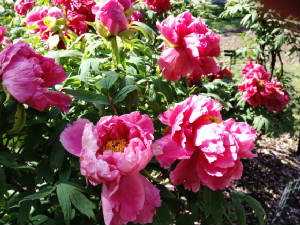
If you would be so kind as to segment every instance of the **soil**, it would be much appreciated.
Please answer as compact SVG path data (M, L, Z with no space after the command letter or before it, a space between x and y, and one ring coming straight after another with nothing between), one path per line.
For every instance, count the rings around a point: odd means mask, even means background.
M300 156L296 154L298 146L298 139L287 134L283 134L277 137L269 137L265 135L259 137L257 151L258 157L251 159L243 160L244 169L242 179L237 182L234 189L248 194L257 199L262 205L265 210L267 218L266 224L287 225L300 225L300 203L299 189L293 193L291 193L284 208L280 212L282 214L275 216L283 191L287 184L299 178L300 165L299 164ZM258 221L252 212L248 209L247 224L251 225L258 224ZM271 222L276 217L276 221Z

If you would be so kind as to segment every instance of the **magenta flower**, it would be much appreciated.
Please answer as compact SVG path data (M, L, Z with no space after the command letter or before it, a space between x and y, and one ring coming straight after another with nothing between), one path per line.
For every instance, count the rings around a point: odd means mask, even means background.
M9 44L11 43L9 39L7 39L9 38L5 36L6 32L7 29L4 27L0 26L0 48L4 45Z
M200 18L194 18L190 12L184 12L175 17L172 14L160 23L157 23L157 27L165 39L165 45L158 64L167 80L177 80L185 76L191 75L195 79L201 79L201 75L206 75L217 72L220 70L212 57L218 57L220 54L220 37L207 28ZM175 61L167 60L170 58L179 58L184 58L184 61L189 61L189 69L185 69L177 70L182 65L177 65ZM170 48L176 48L176 51L172 50L167 51ZM177 60L178 64L182 62L182 60ZM176 55L180 52L182 56ZM174 52L175 56L171 56ZM164 61L165 63L159 63Z
M171 9L170 0L145 0L146 4L148 5L150 9L156 12L161 13L169 11Z
M63 12L60 8L54 7L49 7L51 6L47 7L39 7L37 10L37 11L29 13L26 19L26 22L28 26L35 26L39 27L33 30L32 29L32 33L40 33L40 36L42 40L47 40L49 37L51 32L53 32L54 31L50 30L44 22L43 19L46 17L52 17L56 19L64 18L64 16Z
M104 27L97 29L98 33L104 37L112 35L116 35L123 31L128 29L128 21L126 17L124 12L124 8L122 4L116 0L105 0L96 5L92 8L92 12L95 14L96 18L96 22L101 23Z
M27 12L31 10L33 7L35 3L35 0L18 0L15 2L14 9L18 15L22 16L27 14Z
M161 166L168 169L174 161L178 159L182 160L177 165L174 171L171 172L170 177L173 184L178 185L183 184L186 189L191 189L196 193L199 189L201 184L207 186L213 190L222 189L231 184L233 180L241 178L243 167L240 158L251 158L257 156L251 152L257 136L255 131L248 124L235 122L232 118L226 121L222 121L220 111L222 106L216 101L200 95L198 96L192 95L186 100L180 103L173 109L167 111L159 116L162 123L170 126L170 131L163 137L155 142L154 147L154 153Z
M131 15L129 20L130 22L134 21L143 22L143 15L140 10L139 8L138 10L134 11Z
M62 67L55 64L54 59L44 57L38 54L32 49L30 48L29 44L20 41L16 44L8 45L0 54L0 67L2 82L6 90L18 101L26 104L40 111L42 111L51 106L55 106L65 112L67 112L72 101L70 97L58 91L49 91L48 88L52 86L60 83L66 79L66 74Z
M279 112L288 104L290 100L288 92L284 90L280 82L277 82L275 78L269 81L271 74L266 71L262 65L258 64L253 65L252 61L250 59L247 65L246 63L244 70L243 68L242 73L245 79L243 83L238 86L239 90L243 92L243 100L248 102L251 106L255 107L259 105L265 105L269 111L274 111Z
M102 195L102 204L105 224L110 225L117 225L130 222L137 223L151 223L153 215L155 214L155 207L159 207L161 203L158 190L144 177L139 172L148 164L152 157L152 144L154 128L152 122L148 116L142 115L138 112L134 112L120 116L108 116L102 117L96 126L85 119L79 119L65 129L60 136L61 143L70 153L80 158L80 170L82 175L88 178L92 185L97 185L103 182Z

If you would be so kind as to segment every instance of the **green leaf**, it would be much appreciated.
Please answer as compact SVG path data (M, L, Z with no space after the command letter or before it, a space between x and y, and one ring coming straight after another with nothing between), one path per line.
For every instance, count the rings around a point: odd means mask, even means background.
M75 57L79 56L82 57L83 55L83 53L77 50L64 50L59 52L59 56L60 58L69 57L73 57L77 56Z
M126 86L119 91L113 98L113 102L116 103L122 102L126 97L129 93L135 90L137 90L137 86L133 85L129 85L127 86Z
M89 77L90 77L92 72L99 72L99 65L101 61L100 62L99 58L89 58L85 60L83 60L81 61L80 70L80 79L83 81L87 81Z
M94 220L96 220L95 215L93 211L96 207L90 200L86 198L87 197L78 191L72 191L70 195L70 199L75 208L76 208L83 214Z
M32 168L30 167L25 164L21 164L15 161L15 157L8 152L0 151L0 164L1 164L7 167L15 169L27 169Z
M263 208L259 202L254 198L248 195L245 198L245 200L248 204L254 211L258 219L259 223L259 225L264 225L265 220L266 218L266 214Z
M57 194L58 200L62 210L64 216L64 220L67 225L71 224L70 223L72 210L71 207L71 202L69 196L72 190L76 189L72 186L67 184L61 183L57 185Z
M168 225L173 223L173 221L174 215L165 203L162 203L162 206L160 208L156 209L156 214L153 220L153 225Z
M47 41L50 51L51 50L57 47L59 43L60 40L59 35L52 35L54 36L50 36Z
M45 186L47 187L43 187L42 189L35 193L30 195L25 196L19 203L20 204L25 201L30 200L35 200L43 198L51 194L55 189L55 187L51 186Z
M59 145L61 144L59 144L55 145L55 146L51 152L50 159L50 166L52 169L56 169L56 168L60 169L63 163L65 154L65 150Z
M145 24L141 22L136 21L132 21L134 22L130 23L134 25L129 27L137 30L141 32L142 32L143 35L147 38L149 38L150 37L153 42L155 38L155 34L154 30Z
M176 217L176 225L183 225L192 224L190 225L194 224L194 221L191 215L185 214L184 215L180 215L177 219Z
M5 172L3 167L0 167L0 200L3 196L3 195L6 191L6 177Z
M95 84L98 85L105 89L109 90L118 79L120 75L120 74L114 71L110 71L105 74L109 75L107 77L102 79Z
M27 224L28 219L30 211L32 204L32 202L30 201L25 201L27 202L22 202L19 209L17 218L18 224L23 225L23 224Z
M68 94L73 96L75 98L79 100L83 100L84 101L93 103L97 108L101 105L108 105L109 103L106 97L100 94L92 93L94 92L78 89L66 89L66 88L62 90L62 91Z
M7 131L8 134L16 134L20 132L24 127L26 123L26 113L23 104L17 104L17 109L15 115L15 119L14 123L13 128Z
M234 198L232 198L232 203L235 209L237 217L238 225L246 225L246 219L245 210L243 206L240 202L238 202L240 201Z
M224 209L223 205L225 200L224 199L223 193L220 191L213 191L210 189L206 187L205 186L203 193L203 202L204 212L209 221L213 221L215 225L220 224L222 224L222 218L224 210Z

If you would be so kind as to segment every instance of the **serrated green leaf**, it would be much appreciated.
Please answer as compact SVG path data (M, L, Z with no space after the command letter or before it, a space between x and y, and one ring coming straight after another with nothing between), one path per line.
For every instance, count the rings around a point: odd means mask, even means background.
M86 198L87 197L78 191L72 191L70 195L70 199L75 208L76 208L83 214L94 220L96 220L95 215L93 211L96 207L90 200Z
M113 98L113 102L116 103L122 102L126 97L129 93L135 90L137 90L137 86L133 85L129 85L127 86L126 86L119 91Z
M109 75L107 77L102 79L95 84L98 85L105 89L109 90L118 79L120 75L120 74L114 71L110 71L105 74Z

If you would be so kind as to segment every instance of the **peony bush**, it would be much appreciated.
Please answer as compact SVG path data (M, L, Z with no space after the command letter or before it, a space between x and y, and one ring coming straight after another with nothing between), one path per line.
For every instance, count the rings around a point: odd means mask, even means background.
M221 53L220 36L191 10L176 13L169 1L87 0L18 1L14 3L5 3L6 11L5 17L12 19L14 26L7 21L0 26L0 189L0 223L7 224L100 224L110 225L133 224L243 224L247 220L244 205L249 205L252 210L246 213L257 217L258 224L264 224L265 214L259 202L250 196L234 190L236 181L243 178L243 161L256 157L255 144L260 132L267 131L255 118L267 115L271 118L285 117L293 100L280 82L258 64L254 64L250 61L241 72L245 81L238 83L234 75L218 57Z

